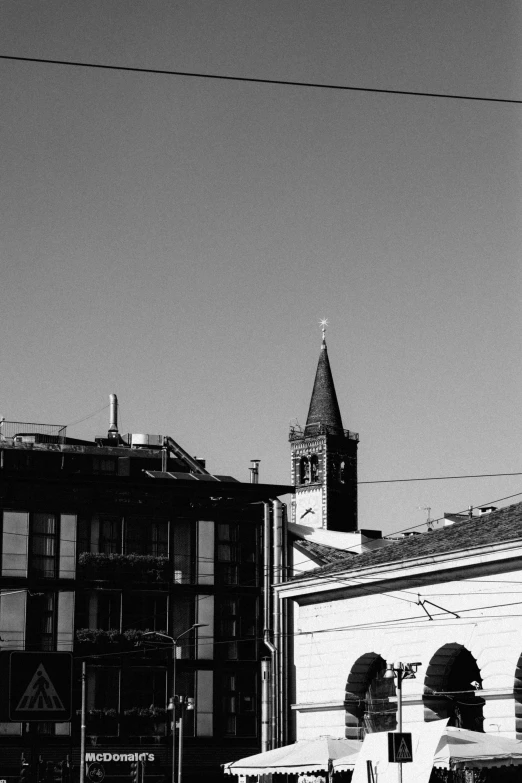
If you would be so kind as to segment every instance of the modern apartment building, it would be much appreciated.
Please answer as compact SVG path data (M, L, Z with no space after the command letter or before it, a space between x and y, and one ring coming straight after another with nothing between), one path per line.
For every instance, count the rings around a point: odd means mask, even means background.
M22 754L29 765L29 778L45 768L59 778L58 762L69 762L74 780L79 776L83 662L85 666L86 751L91 759L102 755L106 780L130 779L129 755L138 753L147 758L145 780L170 780L172 765L172 713L166 709L173 691L173 668L176 673L175 694L194 699L194 709L185 713L183 723L183 780L220 779L220 764L260 750L260 657L267 653L262 646L263 520L276 497L293 490L288 486L258 484L255 468L250 483L208 472L203 460L193 458L171 438L140 434L118 434L116 400L112 398L109 434L92 442L70 439L62 427L3 421L0 426L0 503L1 513L0 646L4 659L12 651L71 651L74 658L72 721L46 723L44 710L35 722L20 723L8 720L8 684L4 680L0 734L0 778L19 777Z

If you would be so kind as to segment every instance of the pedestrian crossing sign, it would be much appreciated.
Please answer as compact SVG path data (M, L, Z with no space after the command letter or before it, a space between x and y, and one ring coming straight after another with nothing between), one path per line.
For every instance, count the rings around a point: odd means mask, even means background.
M388 758L389 762L402 763L413 762L412 745L412 737L411 733L397 732L388 732Z
M71 653L55 652L12 652L10 656L9 675L9 717L11 721L28 722L33 721L66 722L71 719L72 657Z

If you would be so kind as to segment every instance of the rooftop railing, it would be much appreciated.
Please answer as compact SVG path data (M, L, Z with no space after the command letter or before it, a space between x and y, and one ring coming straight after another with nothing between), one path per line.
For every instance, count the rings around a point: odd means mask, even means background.
M325 435L340 435L351 440L359 441L359 434L351 431L350 430L340 429L324 423L317 423L315 424L309 424L304 428L298 424L291 424L290 427L289 440L291 441L300 440L309 437Z
M4 419L0 419L0 442L19 443L64 443L66 438L66 426L62 425L44 424L40 423L8 421Z

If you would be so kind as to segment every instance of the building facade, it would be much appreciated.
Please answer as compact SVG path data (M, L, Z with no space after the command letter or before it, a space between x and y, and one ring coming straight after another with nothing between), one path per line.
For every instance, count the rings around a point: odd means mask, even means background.
M22 754L29 767L29 778L57 779L64 764L77 779L80 761L81 672L85 661L86 752L112 758L104 768L108 781L130 777L129 756L136 752L148 759L146 777L159 781L170 776L172 765L171 713L167 709L173 686L173 642L176 638L176 694L194 700L194 709L183 714L184 779L220 779L220 764L260 749L260 657L262 653L262 531L265 508L289 487L239 482L229 476L209 474L203 461L191 457L173 439L147 435L119 436L114 414L107 437L90 442L67 439L64 428L3 422L0 431L0 504L1 510L0 641L3 658L13 651L70 651L74 658L72 721L46 722L44 710L35 722L19 723L6 719L7 688L3 688L3 711L0 726L0 778L19 777Z
M520 609L522 577L522 502L475 517L468 516L446 527L392 542L386 546L340 560L293 579L276 588L277 598L293 618L293 654L287 674L293 681L293 699L288 712L295 717L294 739L300 740L326 734L336 737L361 738L367 732L393 730L397 727L397 695L393 678L383 676L390 665L416 663L416 676L403 681L402 695L404 730L413 730L421 723L447 718L450 725L522 739L522 634L520 630Z

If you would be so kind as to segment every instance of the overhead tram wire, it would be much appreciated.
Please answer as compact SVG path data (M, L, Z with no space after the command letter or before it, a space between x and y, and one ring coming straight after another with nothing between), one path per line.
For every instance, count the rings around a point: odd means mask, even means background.
M56 65L127 72L159 75L163 75L248 83L311 88L344 91L423 97L511 104L522 104L522 100L516 99L500 98L430 92L361 87L336 84L273 79L225 75L213 73L192 72L173 70L111 65L98 63L4 55L0 55L0 59L14 61Z
M495 477L518 476L522 475L522 472L509 472L505 473L477 474L472 474L449 476L440 476L420 477L397 479L358 481L357 485L366 485L394 483L401 483L427 481L457 480L460 479L470 479L490 477ZM430 520L434 522L438 520Z

